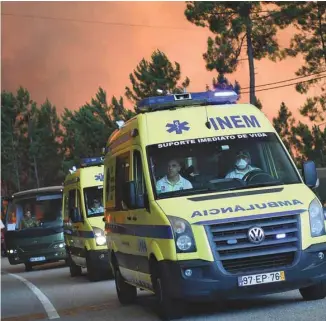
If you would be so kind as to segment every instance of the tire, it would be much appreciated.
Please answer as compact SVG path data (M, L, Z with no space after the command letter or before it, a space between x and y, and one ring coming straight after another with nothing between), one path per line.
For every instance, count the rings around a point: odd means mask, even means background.
M76 265L73 261L71 257L69 255L68 262L71 278L72 277L80 276L82 274L82 270L81 267Z
M320 281L320 282L314 285L304 288L299 289L301 296L302 294L303 299L307 301L318 300L324 299L326 296L326 281Z
M87 255L86 260L87 270L87 274L89 281L94 282L96 282L102 280L103 276L102 271L95 266L89 257L89 255Z
M152 274L152 281L154 288L155 295L157 303L158 313L159 317L163 320L171 320L182 319L184 312L184 304L181 300L177 300L171 297L168 292L166 285L168 284L168 280L165 279L160 267L159 263L156 262L156 266L151 269L152 271L156 271L155 274Z
M32 271L33 269L33 265L30 263L25 263L25 271L28 272Z
M137 297L137 288L125 282L124 278L122 276L118 267L115 267L115 271L114 275L117 294L119 301L122 305L128 305L134 303Z

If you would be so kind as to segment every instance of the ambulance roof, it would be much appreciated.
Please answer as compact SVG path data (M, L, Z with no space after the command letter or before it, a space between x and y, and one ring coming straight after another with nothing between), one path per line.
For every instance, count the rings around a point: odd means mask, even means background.
M93 186L101 184L103 180L103 157L94 157L92 158L82 158L80 164L80 168L73 167L70 172L66 177L64 183L65 186L79 182L84 176L88 179L82 182L84 186Z
M139 102L137 109L138 115L124 124L120 124L121 128L113 133L108 140L107 149L114 149L123 145L138 135L141 135L141 143L146 145L157 144L165 142L194 139L207 137L222 136L267 132L275 132L275 130L266 116L256 107L250 104L237 104L238 95L233 90L227 89L196 93L188 93L147 98ZM139 131L135 135L135 128Z

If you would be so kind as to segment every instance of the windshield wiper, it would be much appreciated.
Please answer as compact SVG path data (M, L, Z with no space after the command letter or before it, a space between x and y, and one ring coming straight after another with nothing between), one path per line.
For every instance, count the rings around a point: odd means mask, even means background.
M159 199L168 198L176 196L186 196L195 194L199 194L212 192L216 192L216 189L206 188L202 189L187 189L170 192L159 194L158 197Z
M238 187L230 188L222 190L220 191L228 191L237 190L248 189L262 187L266 187L279 185L283 185L285 184L279 181L275 181L277 182L269 182L261 183L246 185Z

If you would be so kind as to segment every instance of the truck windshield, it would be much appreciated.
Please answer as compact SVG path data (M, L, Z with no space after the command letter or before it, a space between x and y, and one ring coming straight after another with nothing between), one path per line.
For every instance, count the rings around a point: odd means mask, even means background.
M8 209L7 222L7 230L24 230L34 228L39 228L56 227L62 225L61 211L62 203L62 194L53 194L51 195L39 195L22 199L15 199L10 205Z
M92 187L84 188L84 195L86 212L88 217L99 216L103 215L104 213L104 208L102 204L103 192L103 186L94 186Z
M215 192L279 185L301 183L300 178L276 135L272 133L255 133L251 134L220 136L177 141L148 146L148 158L154 192L157 198L166 198L211 192Z

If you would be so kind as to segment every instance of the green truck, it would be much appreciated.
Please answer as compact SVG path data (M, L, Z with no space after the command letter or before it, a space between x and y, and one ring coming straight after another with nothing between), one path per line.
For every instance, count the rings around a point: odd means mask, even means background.
M5 231L4 240L10 265L25 264L25 270L30 272L35 265L63 260L67 261L67 255L64 240L62 214L61 216L62 202L62 186L53 186L23 191L13 194L9 202L6 214L5 223Z

